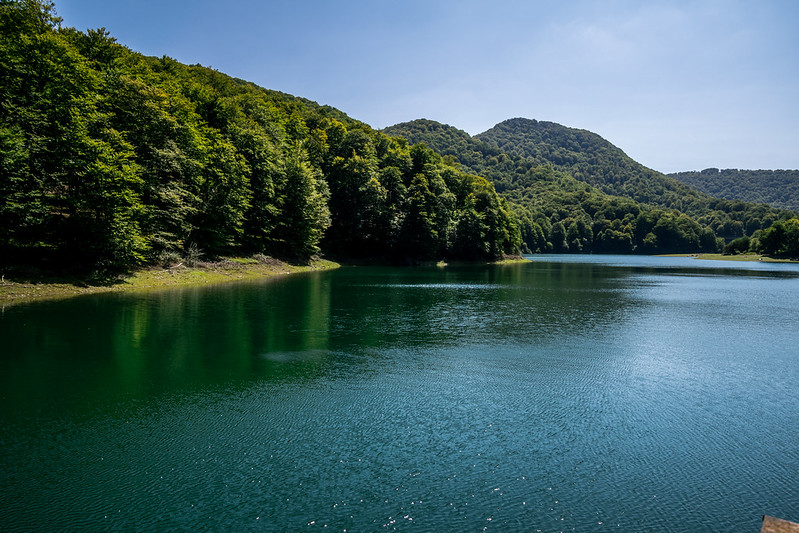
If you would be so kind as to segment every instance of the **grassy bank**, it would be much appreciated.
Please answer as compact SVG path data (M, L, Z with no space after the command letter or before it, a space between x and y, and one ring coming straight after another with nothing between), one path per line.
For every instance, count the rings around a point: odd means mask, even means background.
M146 291L224 283L236 281L261 279L294 273L332 269L339 267L338 263L322 259L314 259L307 265L295 265L271 258L258 260L250 258L227 258L214 262L200 262L191 268L181 265L168 268L149 268L136 271L128 276L102 283L97 283L79 279L9 276L0 280L0 306L41 300L66 298L81 295L108 292L133 291Z

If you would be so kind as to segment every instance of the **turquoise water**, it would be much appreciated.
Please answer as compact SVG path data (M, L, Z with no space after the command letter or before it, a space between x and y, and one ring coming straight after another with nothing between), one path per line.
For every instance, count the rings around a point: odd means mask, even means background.
M458 531L758 531L762 513L799 521L799 265L713 262L682 258L607 256L534 256L532 262L512 265L421 268L358 267L269 281L139 295L103 295L5 308L0 315L0 503L0 528L5 531L57 530Z

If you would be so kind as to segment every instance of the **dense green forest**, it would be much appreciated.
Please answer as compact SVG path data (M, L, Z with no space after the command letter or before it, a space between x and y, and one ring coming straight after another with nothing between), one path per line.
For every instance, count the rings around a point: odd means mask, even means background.
M747 170L709 168L705 170L668 174L674 178L712 196L733 200L738 200L768 204L776 207L795 211L799 211L799 170Z
M726 242L746 236L754 237L777 221L789 218L793 213L764 205L714 198L635 162L614 146L594 133L565 127L554 123L523 119L508 120L486 132L472 137L466 132L433 121L421 119L387 128L383 131L415 143L422 142L459 164L466 170L485 176L493 182L498 192L514 205L525 245L533 251L620 253L648 253L720 251Z
M77 269L114 271L157 262L176 255L263 254L303 260L320 251L341 258L370 258L406 262L441 258L496 259L519 250L519 229L508 206L486 179L464 172L428 148L382 134L334 109L242 81L198 65L186 66L166 57L145 57L119 44L103 29L82 32L61 26L52 3L38 0L0 1L0 260L9 265L43 265L62 270L68 265Z
M759 249L764 230L779 222L771 234L774 254L790 254L794 213L759 204L715 198L641 165L594 133L527 119L510 119L477 136L424 119L378 131L333 108L236 79L200 65L187 66L167 57L146 57L119 44L103 29L83 31L62 27L53 4L43 0L0 0L0 229L0 269L35 265L57 270L111 272L186 258L264 254L303 262L318 253L346 260L373 260L409 263L439 259L493 260L522 251L541 252L651 253L717 251L736 242L734 249Z

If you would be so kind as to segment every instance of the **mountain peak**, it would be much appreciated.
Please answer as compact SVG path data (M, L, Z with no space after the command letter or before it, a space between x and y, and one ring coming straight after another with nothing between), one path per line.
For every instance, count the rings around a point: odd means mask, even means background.
M411 131L418 132L428 132L443 131L461 137L467 138L472 137L465 131L457 128L453 126L429 119L423 118L413 120L393 125L382 130L385 134L405 136L402 132L407 132Z

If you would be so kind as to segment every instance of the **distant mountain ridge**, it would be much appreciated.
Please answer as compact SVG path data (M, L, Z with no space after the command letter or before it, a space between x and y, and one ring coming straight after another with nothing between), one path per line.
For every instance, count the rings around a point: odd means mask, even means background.
M779 208L799 211L799 170L754 170L709 168L704 170L673 173L669 176L713 196L729 199L768 204Z
M609 194L629 197L639 202L677 209L691 213L690 209L686 210L685 199L697 195L695 191L676 180L640 164L628 156L619 148L595 133L586 130L567 127L556 123L522 118L514 118L502 122L475 137L505 152L531 159L539 164L550 164L555 168L569 173L576 179L590 184ZM710 195L701 195L704 199Z
M427 119L420 119L384 128L384 133L403 137L411 143L423 143L472 172L492 180L498 192L519 208L516 213L520 221L524 241L532 251L630 253L658 253L681 250L708 251L721 246L716 240L716 235L728 241L755 233L768 227L776 220L788 218L794 214L770 206L715 198L675 179L637 163L616 146L594 133L549 122L516 118L504 121L485 132L472 136L462 130Z

